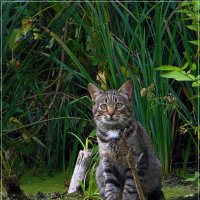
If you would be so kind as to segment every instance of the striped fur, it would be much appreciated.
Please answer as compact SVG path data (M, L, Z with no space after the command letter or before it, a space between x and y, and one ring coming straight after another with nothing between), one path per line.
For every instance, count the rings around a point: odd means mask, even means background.
M126 136L130 149L137 161L136 167L146 198L150 200L150 196L153 196L154 191L160 191L161 183L161 166L159 161L155 155L148 136L140 123L136 122L133 118L132 106L130 100L132 92L132 82L128 81L118 90L111 90L104 92L92 84L89 84L89 91L93 101L93 113L97 128L97 137L99 148L100 161L96 171L96 178L101 196L106 200L135 200L139 199L133 178L127 162L124 148L119 137L120 132L127 128ZM162 199L160 196L156 198L154 194L154 200L158 199Z

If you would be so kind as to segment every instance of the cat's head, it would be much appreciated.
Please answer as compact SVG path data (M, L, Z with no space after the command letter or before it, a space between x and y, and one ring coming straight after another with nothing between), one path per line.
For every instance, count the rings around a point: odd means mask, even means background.
M121 123L125 123L132 118L132 108L130 100L132 95L133 85L133 81L129 80L122 85L119 90L112 90L104 91L98 88L93 84L89 82L88 89L90 94L92 98L93 104L93 115L95 120L97 124L100 123L102 124L114 126Z

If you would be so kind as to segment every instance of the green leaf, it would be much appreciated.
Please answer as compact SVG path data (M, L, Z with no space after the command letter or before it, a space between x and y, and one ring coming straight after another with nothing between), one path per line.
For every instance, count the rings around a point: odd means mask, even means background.
M181 69L181 71L185 70L188 66L189 65L189 61L188 63L187 61Z
M78 140L81 144L84 149L85 149L85 146L81 139L75 134L71 132L67 132L73 135L75 137L77 138L75 139L79 139Z
M196 69L197 68L195 63L193 63L190 68L191 70L195 71Z
M12 52L13 51L19 46L19 45L21 41L21 40L23 37L21 29L13 29L9 36L8 35L8 39L7 42L8 40L8 45Z
M182 9L184 10L179 10L175 12L182 13L189 13L190 11L186 9Z
M54 38L52 37L50 41L48 43L45 48L47 48L51 49L53 46L54 42Z
M32 139L36 142L42 146L46 148L46 147L41 141L38 137L34 136L32 136Z
M34 27L33 30L33 38L34 40L38 40L41 39L41 35L38 28Z
M193 182L197 180L197 178L195 177L191 178L188 178L184 181Z
M95 129L88 135L91 137L95 136L96 134L96 129Z
M29 131L23 130L22 134L22 138L25 140L29 140L30 138L30 134L27 132Z
M193 75L189 74L188 74L184 71L171 71L173 72L169 72L165 74L160 75L164 78L172 78L178 81L193 81L195 79Z
M155 68L155 70L166 71L181 71L181 68L174 66L162 65L164 66L161 66L157 68Z
M186 6L194 4L194 2L190 1L192 2L185 1L180 4L184 7L185 6Z
M200 85L200 80L196 80L198 81L194 81L192 84L192 87L199 87Z
M200 75L199 75L194 79L196 80L200 80Z
M187 27L191 30L198 32L199 32L197 23L196 25L188 25Z
M194 4L194 9L195 11L199 11L200 9L200 3L197 1L195 1Z
M198 46L199 46L200 42L200 40L192 40L194 41L189 41L189 42Z

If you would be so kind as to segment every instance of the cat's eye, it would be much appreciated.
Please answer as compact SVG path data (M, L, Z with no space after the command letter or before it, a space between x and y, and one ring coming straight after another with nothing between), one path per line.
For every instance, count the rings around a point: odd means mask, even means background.
M116 105L116 109L121 109L123 106L123 104L121 103L117 103Z
M102 110L106 110L107 106L106 104L101 104L100 107Z

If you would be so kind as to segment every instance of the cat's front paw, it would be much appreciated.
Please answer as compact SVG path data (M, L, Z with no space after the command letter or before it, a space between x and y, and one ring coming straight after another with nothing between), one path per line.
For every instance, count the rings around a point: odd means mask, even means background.
M108 197L104 200L121 200L121 198L117 196L111 196L109 197Z

